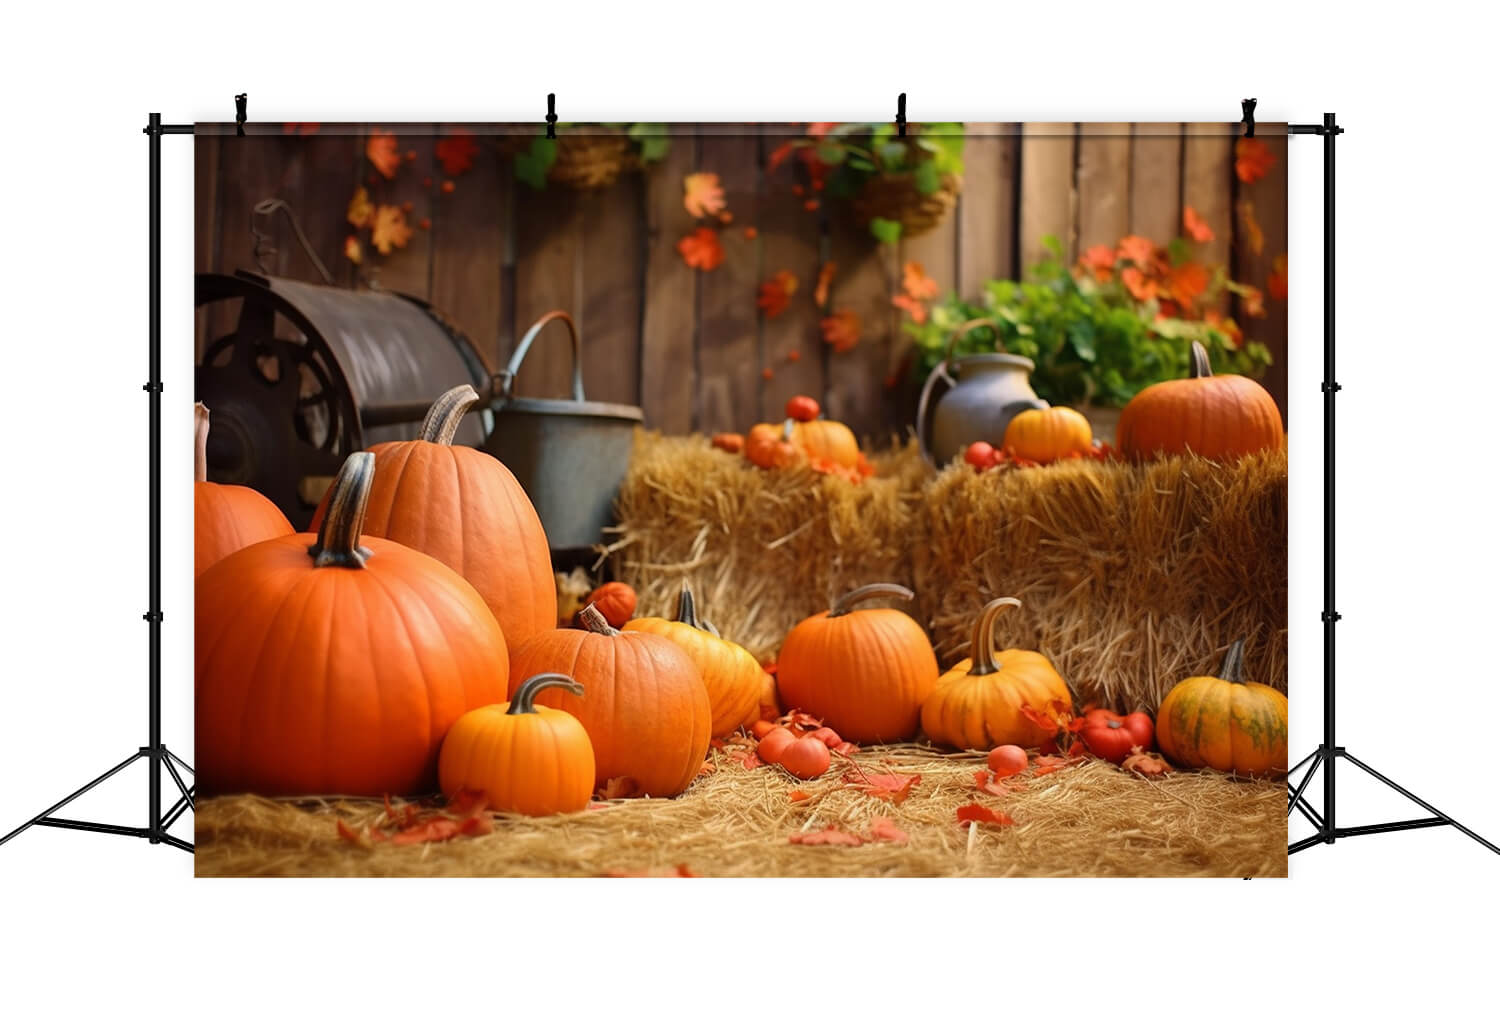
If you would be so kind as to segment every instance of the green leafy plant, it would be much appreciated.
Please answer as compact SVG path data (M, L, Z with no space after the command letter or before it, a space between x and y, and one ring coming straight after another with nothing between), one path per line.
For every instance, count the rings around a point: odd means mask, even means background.
M1257 289L1230 280L1223 267L1208 267L1193 259L1191 243L1181 238L1162 249L1137 236L1129 236L1118 247L1096 246L1074 268L1067 267L1057 238L1043 239L1048 256L1032 268L1028 281L989 281L975 302L952 296L914 314L904 327L915 342L914 372L923 380L942 359L952 338L952 356L999 351L1027 357L1037 365L1030 379L1039 396L1055 404L1122 405L1151 383L1187 376L1192 340L1204 344L1217 370L1259 377L1272 360L1264 344L1246 340L1235 321L1217 311L1216 304L1226 292L1237 296L1246 315L1265 316L1263 301Z

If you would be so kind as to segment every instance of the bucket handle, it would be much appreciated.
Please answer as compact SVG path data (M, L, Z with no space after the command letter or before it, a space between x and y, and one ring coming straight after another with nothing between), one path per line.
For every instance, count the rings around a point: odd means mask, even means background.
M924 383L920 396L916 416L916 432L921 454L930 465L935 465L928 441L928 410L934 388L940 378L949 389L957 383L948 371L952 360L952 350L957 341L974 329L983 326L996 327L995 321L990 318L974 318L962 324L952 332L945 348L944 357L933 369ZM1003 351L999 341L997 332L997 350Z
M583 383L579 334L575 322L567 312L560 310L553 310L540 317L527 331L519 343L507 366L495 375L493 393L504 402L513 398L512 392L515 378L528 351L537 334L550 322L560 320L566 325L570 333L572 352L572 397L574 401L585 402Z

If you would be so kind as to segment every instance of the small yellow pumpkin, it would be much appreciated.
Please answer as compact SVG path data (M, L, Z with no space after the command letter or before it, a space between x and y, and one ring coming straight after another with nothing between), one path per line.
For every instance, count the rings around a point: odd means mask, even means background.
M1243 647L1242 638L1230 646L1218 676L1191 677L1175 685L1162 702L1157 713L1156 743L1172 763L1189 768L1210 768L1247 777L1277 777L1287 773L1288 699L1280 691L1257 682L1244 682Z
M987 603L976 621L971 640L971 657L962 660L942 675L922 707L922 727L932 741L960 749L989 750L1000 745L1037 746L1054 736L1020 710L1024 704L1040 712L1054 707L1071 716L1072 698L1067 686L1050 661L1039 652L1011 649L994 652L994 624L1001 610L1021 607L1020 600L1004 596Z
M1066 406L1023 410L1009 422L1004 435L1003 447L1010 449L1020 457L1041 463L1049 463L1071 455L1089 453L1093 443L1093 432L1088 420L1080 413Z

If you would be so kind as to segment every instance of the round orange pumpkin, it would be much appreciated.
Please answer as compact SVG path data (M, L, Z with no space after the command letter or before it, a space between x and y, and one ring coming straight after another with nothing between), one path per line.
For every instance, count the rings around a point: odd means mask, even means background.
M1011 419L1004 434L1003 446L1023 458L1046 464L1071 455L1088 453L1092 449L1093 432L1088 420L1080 413L1066 406L1024 410Z
M922 708L922 727L932 741L960 749L987 750L1004 745L1039 746L1053 734L1031 720L1021 710L1023 704L1038 710L1054 708L1071 716L1072 698L1066 684L1048 659L1038 652L1012 649L994 651L994 624L1001 611L1022 606L1016 598L1002 597L987 603L976 621L971 639L971 657L961 660L943 675Z
M417 440L377 444L370 449L377 458L374 487L371 491L365 529L368 534L394 540L437 558L471 582L484 598L513 648L534 635L555 628L557 620L556 584L546 535L534 507L511 472L489 453L451 443L460 420L479 397L472 387L464 384L445 393L431 407ZM312 522L315 530L323 512L321 505Z
M1192 768L1210 768L1247 777L1277 777L1287 773L1288 698L1273 687L1244 681L1243 640L1238 640L1229 648L1218 676L1193 677L1176 684L1159 706L1156 724L1156 745L1175 765Z
M822 719L846 739L858 743L894 742L911 738L917 733L921 709L938 678L938 665L925 631L909 616L895 608L855 609L854 605L870 597L898 597L909 601L914 595L908 588L894 584L879 583L862 586L839 598L831 609L803 620L788 633L778 657L777 688L784 705L806 711Z
M842 423L822 418L793 423L792 442L812 461L821 461L847 468L857 467L861 458L857 439L851 430Z
M747 720L753 721L758 714L766 674L753 656L738 644L715 635L697 617L694 598L690 588L685 585L680 592L676 621L655 617L636 618L623 625L626 631L648 632L667 638L688 654L700 671L711 705L711 737L727 736Z
M753 464L764 469L791 466L802 459L802 452L793 442L795 422L790 419L781 424L758 423L749 431L744 444L745 457Z
M1205 347L1194 341L1189 378L1160 382L1143 389L1122 410L1116 432L1117 447L1127 456L1138 458L1192 453L1212 460L1227 460L1265 450L1278 450L1286 443L1282 418L1273 398L1262 386L1249 378L1235 374L1213 375Z
M614 628L622 628L633 618L638 602L637 592L628 584L617 580L603 584L592 591L585 601L585 605L593 604Z
M258 492L246 486L212 483L207 480L207 442L209 431L209 410L200 402L194 407L195 419L194 548L195 560L195 577L227 555L257 542L294 533L294 528L276 505Z
M436 785L439 748L447 729L468 710L504 700L509 666L505 639L480 595L467 581L435 559L386 539L361 536L363 513L375 472L375 455L362 452L349 455L331 490L327 514L317 535L296 534L261 542L226 557L199 576L195 589L195 670L198 779L206 790L274 795L347 794L368 796L430 792Z
M439 773L442 791L451 798L464 789L484 792L490 809L536 816L583 810L589 804L595 781L594 755L587 733L577 719L563 711L534 704L536 694L550 687L560 687L579 697L584 688L565 674L547 673L526 679L508 704L490 705L467 712L449 730L441 748Z
M673 796L687 787L702 766L709 745L711 715L708 695L697 667L685 652L667 638L640 631L619 632L591 605L579 614L584 629L554 630L535 635L513 651L511 661L512 693L531 675L563 671L584 685L583 697L552 691L541 694L537 701L573 714L588 732L595 756L596 786L621 776L633 780L640 792L654 796Z

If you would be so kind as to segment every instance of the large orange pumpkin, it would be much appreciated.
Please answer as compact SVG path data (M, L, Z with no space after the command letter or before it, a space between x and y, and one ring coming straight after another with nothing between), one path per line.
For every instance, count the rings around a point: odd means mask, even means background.
M1193 453L1209 459L1226 460L1265 450L1279 450L1285 443L1284 427L1275 401L1263 387L1248 377L1233 374L1213 375L1205 347L1194 341L1189 378L1160 382L1143 389L1122 410L1116 431L1117 447L1127 456L1139 458Z
M722 737L733 732L759 709L766 674L754 657L740 645L718 636L698 620L693 593L685 585L680 592L676 621L655 617L634 619L625 624L624 630L646 632L665 637L680 647L694 662L701 674L711 705L711 736Z
M480 595L467 581L435 559L388 540L361 535L363 513L375 472L375 455L361 452L348 457L332 489L327 513L318 535L296 534L257 543L225 558L202 574L195 587L196 770L204 789L219 792L250 791L266 795L343 794L374 796L432 791L436 785L439 747L449 726L470 709L505 700L509 664L505 639Z
M1016 598L1002 597L989 602L976 620L971 639L971 656L958 662L940 678L922 708L922 727L932 741L960 749L986 750L1003 745L1038 746L1053 734L1032 721L1021 710L1023 704L1040 711L1058 706L1071 716L1072 700L1067 685L1049 660L1039 652L1013 649L994 651L994 624L1001 611L1022 606Z
M512 649L535 634L555 628L557 620L556 584L546 535L534 507L511 472L493 456L476 449L451 443L460 421L479 396L470 385L461 385L440 396L430 409L417 440L377 444L369 450L377 456L376 475L366 518L366 533L394 540L437 558L469 580L482 595L501 626ZM321 507L312 522L315 530L320 519Z
M194 552L195 556L195 577L227 555L259 541L295 533L294 528L276 505L258 492L249 487L208 482L206 449L209 430L209 410L200 402L194 408L195 416Z
M709 699L699 669L684 651L667 638L640 631L622 632L616 630L590 605L579 614L583 629L559 629L537 634L513 650L511 660L511 693L531 676L551 672L566 673L585 687L582 697L552 690L539 695L538 702L569 712L585 726L593 746L597 785L621 776L633 780L641 794L671 797L687 787L703 764L709 744L711 715Z
M831 609L803 620L788 633L778 657L777 688L783 704L817 715L846 739L859 743L893 742L912 738L918 730L921 708L938 679L938 665L926 633L913 618L894 608L856 609L854 605L870 597L898 597L909 601L914 595L908 588L894 584L878 583L860 587L839 598Z
M467 712L449 730L441 748L439 771L443 793L451 797L464 790L484 792L490 809L540 816L585 809L594 790L595 764L588 733L578 721L566 712L534 704L535 695L548 687L561 687L581 697L583 686L565 675L548 673L526 679L508 704L490 705Z
M1273 687L1244 681L1243 640L1238 640L1229 648L1218 676L1193 677L1176 684L1159 706L1156 724L1156 743L1171 762L1183 767L1208 768L1250 777L1275 777L1287 773L1288 698Z

